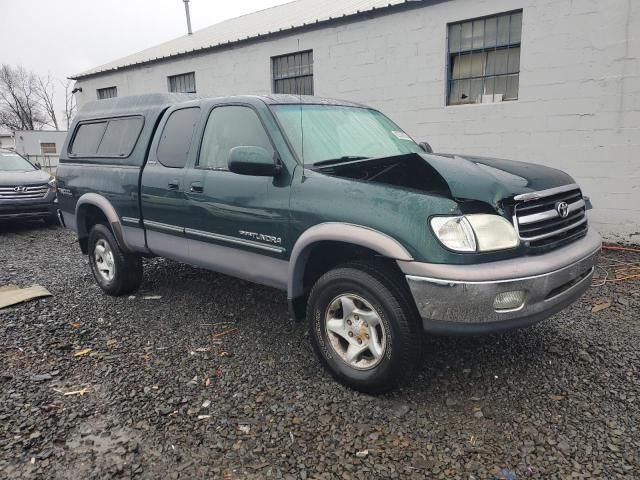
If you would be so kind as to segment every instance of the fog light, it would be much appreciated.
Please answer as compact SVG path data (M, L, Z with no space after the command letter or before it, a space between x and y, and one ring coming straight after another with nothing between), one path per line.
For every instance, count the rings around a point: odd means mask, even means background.
M526 292L522 290L517 291L510 291L501 293L496 296L494 302L494 309L497 311L512 310L516 310L522 307L524 303L526 296Z

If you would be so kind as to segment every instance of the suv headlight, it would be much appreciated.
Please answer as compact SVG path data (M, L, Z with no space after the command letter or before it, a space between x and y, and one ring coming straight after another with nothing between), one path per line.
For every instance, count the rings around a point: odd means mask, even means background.
M57 183L56 178L54 177L52 177L48 182L49 187L54 190L56 189Z
M448 217L439 216L431 218L431 227L438 240L446 247L452 250L462 252L485 252L513 248L519 246L519 237L510 222L501 216L489 214L471 214L462 216Z

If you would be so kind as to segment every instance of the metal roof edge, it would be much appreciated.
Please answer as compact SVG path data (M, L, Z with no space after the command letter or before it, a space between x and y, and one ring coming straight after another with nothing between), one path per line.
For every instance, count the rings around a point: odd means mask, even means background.
M344 14L338 17L330 17L326 19L300 25L282 28L277 31L259 34L240 39L179 52L160 57L152 58L144 61L127 64L85 74L82 73L67 77L67 79L76 81L122 70L128 70L136 67L160 62L169 59L183 57L192 54L203 54L212 51L227 49L239 45L277 36L285 36L297 31L321 29L329 25L343 23L370 15L384 15L391 14L408 9L420 8L440 3L444 3L453 0L405 0L401 4L389 4L383 7L375 7L350 14Z

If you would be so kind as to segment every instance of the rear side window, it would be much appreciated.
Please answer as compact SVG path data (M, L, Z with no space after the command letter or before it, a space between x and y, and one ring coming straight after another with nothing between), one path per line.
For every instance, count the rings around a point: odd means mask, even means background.
M187 161L196 125L200 115L200 109L197 107L175 110L169 117L165 125L158 145L157 154L158 161L164 166L172 168L183 168Z
M100 155L109 155L126 156L130 155L136 143L138 137L142 129L143 123L143 119L139 117L134 118L128 118L109 120L108 124L97 152Z
M110 156L125 157L130 155L136 143L142 129L144 122L141 117L130 117L128 118L120 118L90 123L80 124L76 132L71 148L71 154L81 156Z
M81 124L78 128L71 149L71 153L77 155L89 155L96 154L104 133L107 123L106 121L97 123Z

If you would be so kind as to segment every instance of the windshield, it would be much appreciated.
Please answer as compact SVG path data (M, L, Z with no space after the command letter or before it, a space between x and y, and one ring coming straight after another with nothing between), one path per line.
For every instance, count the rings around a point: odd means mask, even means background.
M31 171L36 170L34 166L18 154L6 152L0 152L0 171L17 172Z
M365 108L325 105L291 105L273 105L273 111L280 122L299 158L304 159L304 164L314 164L330 160L380 157L422 152L419 146L393 122L379 112ZM304 157L301 151L304 145ZM304 139L300 132L304 131Z

